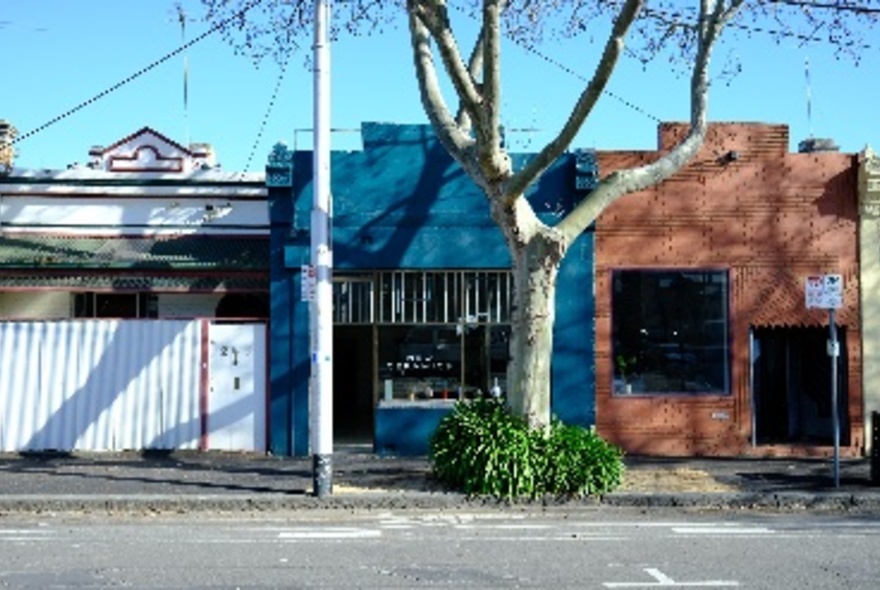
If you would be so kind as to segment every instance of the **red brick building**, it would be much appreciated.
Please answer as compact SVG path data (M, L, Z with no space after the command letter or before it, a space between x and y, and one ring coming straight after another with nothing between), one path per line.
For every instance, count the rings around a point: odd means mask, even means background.
M841 353L837 367L841 454L858 456L864 440L860 363L857 173L857 156L829 151L789 153L788 127L782 125L713 123L701 152L674 177L651 189L626 196L607 209L597 221L595 239L596 307L596 403L598 431L630 453L660 455L781 455L826 456L832 452L831 360L827 353L829 312L805 307L805 279L812 274L841 274L844 281L843 307L835 312ZM686 129L682 124L661 124L659 131L659 152L599 152L600 175L652 161L676 142Z

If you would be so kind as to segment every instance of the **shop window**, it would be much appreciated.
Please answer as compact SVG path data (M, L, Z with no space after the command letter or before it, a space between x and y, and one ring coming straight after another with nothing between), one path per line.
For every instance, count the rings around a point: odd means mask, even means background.
M510 319L512 304L512 274L505 270L464 271L460 270L434 270L430 271L382 271L340 274L333 279L334 325L370 326L375 339L374 356L379 399L410 399L472 397L498 389L503 393L506 389L506 371L509 357Z
M496 385L502 392L506 390L506 372L509 353L510 326L506 325L468 324L461 326L379 326L378 331L378 348L379 374L385 399L446 399L471 398L490 393Z
M612 272L612 360L614 367L614 391L619 394L634 393L659 394L694 393L725 394L730 392L728 317L728 277L725 271L685 270L620 270Z
M87 293L76 293L74 299L74 317L81 318L154 318L158 316L158 302L156 294L146 293L117 293L89 292Z

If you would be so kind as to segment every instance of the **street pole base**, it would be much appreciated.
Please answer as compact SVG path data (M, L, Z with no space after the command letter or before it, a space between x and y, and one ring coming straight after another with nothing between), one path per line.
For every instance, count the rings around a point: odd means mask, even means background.
M323 498L332 494L332 454L315 454L313 457L313 494L319 498Z

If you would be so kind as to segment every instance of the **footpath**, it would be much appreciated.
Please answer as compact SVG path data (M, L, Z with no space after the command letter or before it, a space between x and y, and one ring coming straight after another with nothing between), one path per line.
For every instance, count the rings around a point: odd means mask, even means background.
M880 485L872 480L869 459L841 460L839 486L835 487L831 459L672 459L626 457L627 471L623 487L602 497L575 498L542 498L510 504L487 498L472 498L445 490L432 479L427 458L374 456L368 447L349 446L335 450L333 457L333 494L321 499L312 494L311 458L282 458L249 454L205 452L0 455L0 514L29 513L142 513L299 511L321 509L360 510L385 509L469 509L490 506L544 509L594 507L674 508L702 510L839 511L880 514Z

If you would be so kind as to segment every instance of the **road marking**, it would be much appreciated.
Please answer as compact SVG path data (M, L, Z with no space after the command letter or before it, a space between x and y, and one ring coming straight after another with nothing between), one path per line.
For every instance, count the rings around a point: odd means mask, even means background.
M554 528L559 528L552 525L534 524L529 524L523 523L521 524L501 524L495 525L491 524L481 525L480 526L468 524L454 525L454 528L458 530L473 530L477 529L488 530L546 530Z
M49 536L53 532L46 530L14 529L0 529L0 542L25 542L50 541L55 539Z
M372 529L340 527L322 527L320 528L312 528L288 530L278 533L277 538L285 540L312 539L344 539L375 538L381 536L381 531Z
M579 542L621 542L630 541L629 537L600 536L590 537L564 535L542 536L513 536L491 535L480 535L471 537L467 536L455 536L455 542L471 542L484 543L495 542L499 543L504 542L514 542L518 543L529 542L551 542L555 543L576 541Z
M729 587L740 586L737 581L716 580L685 582L677 582L656 568L645 568L644 571L649 575L654 578L655 582L607 582L602 585L608 588L642 588L665 587Z
M760 535L771 534L775 531L765 527L706 526L681 526L679 527L671 527L673 532L679 534L699 534L722 535L745 535L756 534Z

